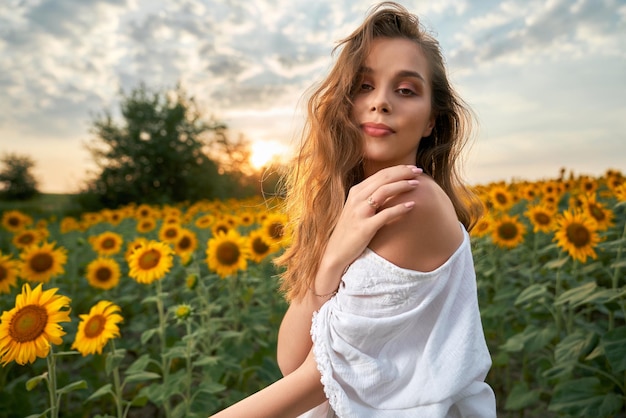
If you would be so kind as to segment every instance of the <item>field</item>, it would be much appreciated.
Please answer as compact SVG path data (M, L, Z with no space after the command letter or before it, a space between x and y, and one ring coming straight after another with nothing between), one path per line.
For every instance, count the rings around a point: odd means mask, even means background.
M289 244L289 223L278 202L258 199L195 202L173 206L134 205L72 217L63 215L68 201L59 195L22 206L0 203L0 306L3 312L0 329L0 417L48 416L57 417L204 417L270 384L281 376L275 361L276 334L287 305L278 292L278 271L271 261ZM494 365L486 379L496 392L500 417L614 417L626 415L626 177L611 169L599 177L563 173L559 178L530 182L520 180L475 186L486 212L471 232L482 320Z

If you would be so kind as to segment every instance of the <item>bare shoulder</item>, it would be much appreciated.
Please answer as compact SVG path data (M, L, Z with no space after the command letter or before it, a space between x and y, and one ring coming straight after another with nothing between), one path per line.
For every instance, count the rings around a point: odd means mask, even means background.
M420 177L420 184L413 190L393 198L384 206L389 206L400 202L415 201L415 207L405 215L380 229L369 246L372 250L393 263L401 267L419 271L431 271L442 265L453 254L463 241L463 233L453 205L447 195L432 178L424 175Z

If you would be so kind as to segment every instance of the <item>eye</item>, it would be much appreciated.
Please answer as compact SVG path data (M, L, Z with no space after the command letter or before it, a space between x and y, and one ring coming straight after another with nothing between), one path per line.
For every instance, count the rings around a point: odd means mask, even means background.
M368 91L373 89L373 86L367 83L368 82L363 82L362 84L361 82L360 88L361 90L365 90Z
M396 91L402 96L411 96L416 94L414 91L408 88L400 88Z

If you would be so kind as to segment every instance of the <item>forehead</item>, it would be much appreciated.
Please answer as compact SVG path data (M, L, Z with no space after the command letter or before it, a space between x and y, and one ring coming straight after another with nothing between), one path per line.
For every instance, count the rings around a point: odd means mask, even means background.
M387 38L381 37L373 40L369 51L364 62L364 66L376 72L418 71L426 80L429 74L429 67L427 59L420 46L415 42L409 39L403 38Z

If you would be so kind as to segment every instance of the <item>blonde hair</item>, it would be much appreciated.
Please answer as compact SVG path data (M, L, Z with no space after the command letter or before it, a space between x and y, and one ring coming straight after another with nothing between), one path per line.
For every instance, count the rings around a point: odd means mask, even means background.
M349 189L363 179L363 163L362 134L358 125L351 117L352 99L360 81L361 67L368 53L372 40L379 37L410 39L419 45L430 64L432 96L432 111L435 116L434 128L430 136L421 139L416 158L416 165L433 178L450 197L459 219L469 231L477 219L480 206L460 180L456 165L461 150L470 137L473 119L472 113L449 84L438 41L423 28L417 17L398 4L391 2L384 2L373 8L361 26L334 48L333 55L340 50L335 64L328 75L313 92L307 103L307 117L299 152L286 179L286 192L285 209L292 223L293 243L275 262L278 266L285 266L281 287L288 300L301 299L313 284L320 260L342 209Z

